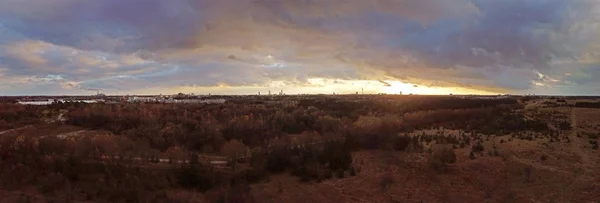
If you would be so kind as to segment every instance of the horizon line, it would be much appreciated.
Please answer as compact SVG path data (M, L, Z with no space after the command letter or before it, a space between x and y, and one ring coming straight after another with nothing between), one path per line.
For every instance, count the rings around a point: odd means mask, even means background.
M194 92L193 96L359 96L363 95L364 96L368 95L373 96L510 96L551 96L574 97L583 97L581 96L590 97L600 97L600 95L584 94L574 95L548 94L390 94L382 93L360 94L336 94L314 93L308 93L286 94L281 95L277 94L273 94L269 95L265 94L211 94L213 93L205 94L195 94ZM57 94L53 95L24 95L0 95L0 97L102 97L99 95L95 95L73 94L69 95L67 94L61 95ZM116 94L110 95L108 94L102 95L106 97L125 96L173 96L178 94ZM187 96L192 96L192 94L183 94Z

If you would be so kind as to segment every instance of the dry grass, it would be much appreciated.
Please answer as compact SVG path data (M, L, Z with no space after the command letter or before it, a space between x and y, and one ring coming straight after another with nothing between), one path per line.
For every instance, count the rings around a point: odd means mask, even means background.
M12 136L21 135L37 137L49 136L53 136L68 133L84 130L85 129L77 126L66 125L58 123L54 123L50 124L44 124L32 126L28 126L21 128L16 128L18 129L4 131L1 136Z
M600 153L585 146L588 137L577 138L572 132L566 132L571 141L550 142L546 137L542 136L531 141L515 139L508 141L509 136L493 137L483 143L485 150L482 157L478 152L475 160L469 160L469 148L456 149L457 163L449 165L450 170L445 173L437 173L427 168L427 153L415 153L376 151L363 151L354 154L354 164L358 171L358 176L329 180L319 183L304 184L291 177L284 175L272 177L269 182L258 184L253 187L253 192L259 202L600 202ZM577 120L573 131L590 131L590 126L600 126L600 110L576 109L572 111ZM554 109L546 109L557 113L561 113L571 120L571 109L562 107ZM489 156L487 151L492 150L494 145L500 156ZM457 131L444 131L446 135L457 134ZM433 129L430 133L438 132ZM506 142L500 143L501 138ZM386 183L384 188L382 182Z
M410 155L400 153L394 154L397 158L397 164L390 164L383 160L389 154L380 151L356 152L355 159L360 171L356 177L350 177L325 181L321 183L302 184L295 178L285 175L272 177L269 182L258 184L253 187L254 196L261 202L421 202L551 202L556 199L560 202L568 202L569 198L574 198L581 202L598 202L598 196L590 195L592 191L598 191L594 186L599 184L598 179L593 180L580 187L566 188L569 184L577 179L579 169L573 167L564 169L527 159L515 158L510 155L495 157L484 156L470 161L465 152L457 153L457 163L451 166L449 172L440 174L427 169L424 156ZM394 180L383 189L381 183L389 176ZM569 193L563 197L563 191Z
M431 170L426 163L430 154L426 152L399 152L378 150L357 152L353 154L353 166L357 172L357 176L347 176L342 179L335 178L321 182L302 183L295 177L283 174L270 176L266 181L252 185L251 193L256 202L290 202L333 202L337 203L350 202L528 202L600 202L600 150L590 149L587 136L576 136L580 133L596 133L600 131L600 110L562 107L551 108L541 106L539 101L531 106L525 111L539 111L552 114L562 119L568 119L573 125L573 130L562 132L569 137L570 143L563 139L557 142L552 142L544 135L532 140L509 139L510 135L496 137L492 135L489 139L483 139L484 153L477 153L474 161L469 158L470 147L454 150L457 162L449 165L448 170L441 172ZM175 190L167 192L167 196L175 202L208 202L204 194ZM43 132L48 135L55 135L82 130L77 127L48 125L40 128L26 128L21 130L33 135L37 132ZM15 202L22 201L22 196L0 192L0 202ZM425 131L426 134L436 134L441 131L446 135L459 136L458 130L435 129ZM494 149L498 152L500 156L490 156L487 152ZM540 115L534 112L527 115L536 116ZM413 134L422 134L421 130Z

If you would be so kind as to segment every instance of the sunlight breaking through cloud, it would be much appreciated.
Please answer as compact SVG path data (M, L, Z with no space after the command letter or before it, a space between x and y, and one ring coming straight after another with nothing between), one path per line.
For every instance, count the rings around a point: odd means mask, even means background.
M100 88L110 92L137 92L149 89L176 89L189 86L202 87L192 91L202 94L205 88L217 91L219 86L240 89L233 92L255 94L254 88L245 92L245 87L268 87L280 82L300 92L313 92L311 78L322 78L332 81L395 81L419 86L416 90L423 94L437 91L441 94L460 92L528 93L534 91L542 91L554 94L596 94L592 87L600 85L594 78L600 76L599 62L595 59L600 51L598 44L600 4L594 1L565 1L561 0L507 1L482 0L430 1L383 0L369 1L347 0L299 1L284 0L268 1L238 0L175 0L171 1L151 0L142 2L131 0L86 1L65 0L23 1L7 0L0 3L0 94L86 94L85 88ZM328 83L319 89L325 92L355 92L349 84ZM60 80L22 80L17 78L42 78L49 75L61 75ZM380 92L399 92L388 87L376 90Z

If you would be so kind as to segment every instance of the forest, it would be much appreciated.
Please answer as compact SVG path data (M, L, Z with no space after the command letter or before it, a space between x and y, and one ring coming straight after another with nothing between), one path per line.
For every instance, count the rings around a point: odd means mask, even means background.
M29 126L49 125L50 118L63 116L66 120L60 124L96 132L106 132L104 136L59 138L45 135L39 131L12 136L0 134L0 189L10 191L22 190L35 185L38 191L71 200L98 200L114 202L146 202L151 200L174 201L165 191L173 188L202 192L220 202L237 202L236 199L251 199L248 192L250 184L267 180L271 174L289 173L304 182L361 175L352 163L352 152L364 150L425 151L424 141L437 140L461 149L471 141L468 136L501 135L517 132L550 132L546 122L525 118L518 110L524 108L517 99L482 99L433 96L326 97L298 98L286 97L230 98L225 104L191 104L135 103L124 102L87 104L81 103L56 103L45 106L28 106L16 104L10 99L3 99L0 105L0 133ZM410 133L427 129L461 130L463 137L450 137L423 135L414 136ZM229 170L224 171L198 161L200 157L209 155L227 157ZM133 162L131 157L144 157L158 163L158 157L168 158L170 164L147 165ZM109 161L100 159L101 156L120 157ZM188 160L183 163L172 163L182 159ZM119 191L114 188L128 188Z

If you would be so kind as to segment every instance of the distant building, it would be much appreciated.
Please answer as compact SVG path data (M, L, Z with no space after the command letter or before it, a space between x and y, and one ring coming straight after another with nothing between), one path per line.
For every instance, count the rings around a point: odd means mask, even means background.
M126 100L129 102L151 102L172 103L205 103L209 104L216 103L224 103L227 101L224 99L202 99L184 98L180 99L168 98L167 99L158 97L130 97Z
M18 101L18 104L27 105L48 105L52 104L56 102L60 102L64 103L69 102L73 102L92 103L105 102L105 100L101 99L72 99L74 100L68 99L57 99L59 100L51 99L45 99L41 100L22 100Z
M159 100L158 98L154 97L128 97L127 101L130 102L155 102Z

